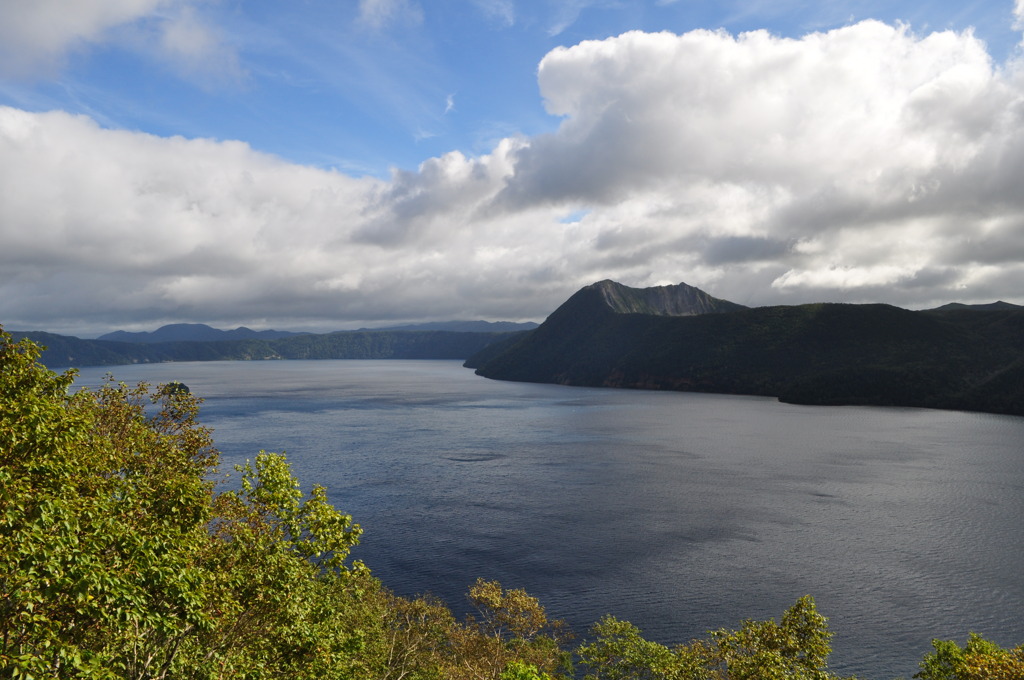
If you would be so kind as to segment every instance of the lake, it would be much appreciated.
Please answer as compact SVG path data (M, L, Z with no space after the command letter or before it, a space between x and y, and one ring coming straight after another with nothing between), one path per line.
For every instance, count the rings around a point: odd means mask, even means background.
M877 680L912 675L933 637L962 641L973 630L1007 647L1024 642L1024 418L922 409L794 406L767 398L586 388L489 381L451 361L280 361L178 363L82 369L78 385L98 385L107 371L126 383L182 381L205 400L200 420L212 428L226 470L262 450L286 452L304 486L324 484L337 508L353 515L366 531L354 554L398 594L433 592L462 612L467 588L479 576L531 592L555 618L564 618L579 635L606 612L633 622L650 638L669 644L703 636L709 629L738 627L743 618L776 618L800 596L811 593L835 633L831 670Z

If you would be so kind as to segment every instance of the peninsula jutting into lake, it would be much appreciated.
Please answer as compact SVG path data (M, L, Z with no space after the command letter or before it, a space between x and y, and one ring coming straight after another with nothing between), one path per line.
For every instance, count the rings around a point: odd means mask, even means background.
M621 387L773 396L790 403L844 405L908 406L969 410L1024 415L1024 308L1006 303L979 306L951 305L924 311L911 311L881 304L819 304L749 308L716 298L685 284L636 290L608 280L581 289L554 312L536 330L490 345L466 362L482 376L496 379L592 386Z

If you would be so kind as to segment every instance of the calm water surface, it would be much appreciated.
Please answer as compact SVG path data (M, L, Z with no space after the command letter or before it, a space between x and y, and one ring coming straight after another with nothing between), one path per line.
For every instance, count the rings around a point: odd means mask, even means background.
M835 632L832 670L878 680L912 675L932 636L963 641L971 630L1005 645L1024 643L1024 418L913 409L793 406L762 398L581 388L489 381L450 361L289 361L184 363L83 369L78 384L97 385L107 370L128 383L182 381L206 399L201 420L212 428L226 468L263 450L286 451L301 481L328 485L332 502L365 527L364 539L354 553L400 595L432 591L461 611L467 586L480 576L527 590L581 634L606 612L631 621L661 643L683 642L718 627L737 627L743 618L776 618L801 595L812 594Z

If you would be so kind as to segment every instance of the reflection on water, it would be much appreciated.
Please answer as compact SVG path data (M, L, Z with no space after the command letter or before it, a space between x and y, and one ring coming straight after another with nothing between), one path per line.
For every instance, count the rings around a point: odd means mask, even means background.
M776 617L802 594L811 593L836 632L832 670L878 679L912 675L932 636L962 640L973 630L1006 645L1024 643L1024 572L1019 565L1024 549L1024 418L925 410L793 406L762 398L581 388L488 381L452 362L402 361L194 362L83 370L78 384L96 384L107 369L122 381L183 382L206 399L201 420L212 427L227 469L262 449L287 452L301 481L327 485L334 505L353 515L366 531L356 552L387 585L402 594L432 591L460 610L466 589L478 576L525 588L581 633L606 612L631 621L662 643L682 642L718 627L736 627L742 619Z

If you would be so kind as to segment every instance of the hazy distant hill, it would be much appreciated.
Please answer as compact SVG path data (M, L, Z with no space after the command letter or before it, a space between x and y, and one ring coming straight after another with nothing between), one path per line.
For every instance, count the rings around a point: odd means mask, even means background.
M933 309L923 310L930 312L965 311L1005 311L1024 310L1024 307L1001 301L985 304L973 304L949 303Z
M886 305L818 304L747 309L714 298L689 286L639 290L603 281L578 291L534 331L488 347L466 362L481 375L497 379L581 385L680 390L763 395L797 403L895 405L980 410L1024 415L1024 309L1016 307L991 310L913 312ZM687 315L683 298L716 301Z
M535 329L539 324L532 322L509 322L505 321L491 322L480 320L474 321L458 321L436 322L392 326L370 329L364 328L359 331L442 331L488 333L502 333L523 331Z
M260 339L160 342L123 342L103 340L88 340L42 332L11 332L15 338L28 337L47 348L40 359L50 368L94 366L178 361L308 359L466 359L492 343L514 335L507 333L482 333L439 331L348 331L325 334L296 334L276 339Z
M233 330L221 330L205 324L181 323L166 325L152 332L132 332L120 330L100 336L96 340L119 342L151 344L169 342L211 342L231 340L273 340L301 335L312 335L309 333L271 330L255 331L245 327L239 327ZM444 331L478 333L500 333L530 330L537 327L537 323L492 322L480 321L453 321L413 324L376 328L363 328L356 331L336 331L343 332L416 331Z
M249 340L253 339L272 340L302 334L294 332L270 330L256 331L243 327L227 331L214 328L204 324L179 323L166 325L152 332L131 332L120 330L103 335L96 339L103 341L108 341L149 344L167 342L209 342L227 340Z

